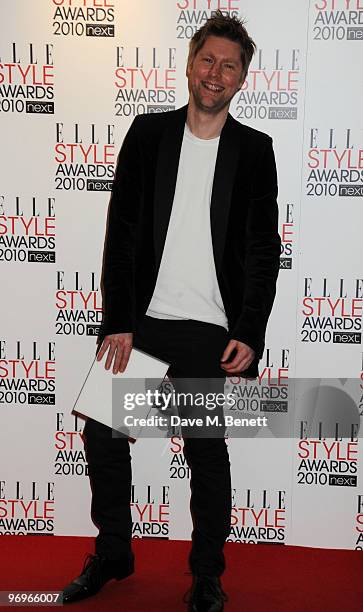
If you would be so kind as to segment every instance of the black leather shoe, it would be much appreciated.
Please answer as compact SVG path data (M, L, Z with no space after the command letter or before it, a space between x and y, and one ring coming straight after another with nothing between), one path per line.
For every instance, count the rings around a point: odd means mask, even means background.
M98 555L87 555L81 575L76 578L68 585L63 590L62 595L64 604L75 602L91 596L95 594L103 587L105 583L112 579L120 580L130 575L134 572L134 556L131 552L130 558L125 561L113 561Z
M189 612L220 612L224 610L224 602L227 601L227 597L221 587L221 583L219 577L213 576L201 576L193 576L193 582L188 599L187 600Z

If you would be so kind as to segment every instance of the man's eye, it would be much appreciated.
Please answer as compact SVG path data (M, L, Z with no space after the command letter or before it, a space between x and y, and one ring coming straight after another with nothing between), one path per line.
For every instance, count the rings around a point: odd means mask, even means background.
M212 60L211 58L204 58L204 61L209 62L209 63L213 61Z
M227 69L232 69L232 70L234 69L234 65L230 64L227 64L225 65Z

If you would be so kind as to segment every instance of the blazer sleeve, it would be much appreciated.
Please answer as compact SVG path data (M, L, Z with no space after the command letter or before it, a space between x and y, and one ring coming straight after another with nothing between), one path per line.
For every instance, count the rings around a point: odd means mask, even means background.
M241 312L231 333L231 337L245 343L255 351L257 360L262 358L265 342L265 331L276 293L276 284L279 268L281 241L278 231L277 178L275 159L272 143L272 139L268 137L258 157L252 185L252 190L248 205L245 242L244 294Z
M124 139L118 158L109 207L104 249L102 279L103 299L103 318L99 338L115 333L130 332L134 331L135 321L135 270L134 261L136 229L140 208L142 185L142 164L137 129L139 117L135 117Z

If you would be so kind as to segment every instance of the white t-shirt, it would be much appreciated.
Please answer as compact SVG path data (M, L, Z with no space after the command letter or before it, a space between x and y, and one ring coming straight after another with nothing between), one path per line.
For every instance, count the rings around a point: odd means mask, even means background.
M146 314L152 317L168 319L193 319L213 323L228 328L227 320L218 284L213 253L210 222L210 205L215 166L220 137L208 140L196 138L185 124L185 128L180 157L174 199L163 253L153 296Z

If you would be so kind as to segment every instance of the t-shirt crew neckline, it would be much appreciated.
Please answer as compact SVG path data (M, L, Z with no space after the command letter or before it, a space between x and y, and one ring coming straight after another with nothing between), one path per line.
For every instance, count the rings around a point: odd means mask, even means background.
M210 139L202 139L194 135L189 128L186 122L185 125L184 135L191 141L202 146L207 146L214 145L219 142L220 138L220 136Z

